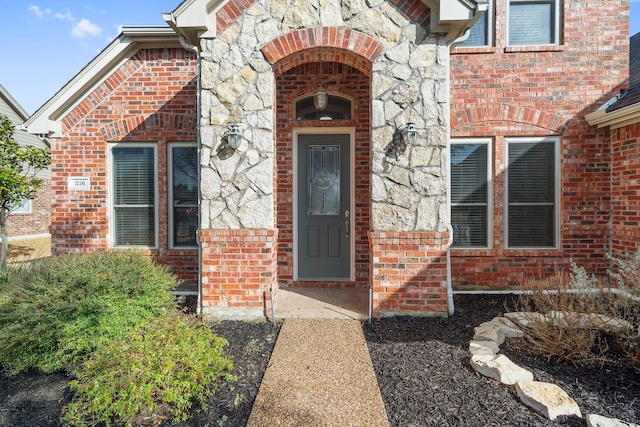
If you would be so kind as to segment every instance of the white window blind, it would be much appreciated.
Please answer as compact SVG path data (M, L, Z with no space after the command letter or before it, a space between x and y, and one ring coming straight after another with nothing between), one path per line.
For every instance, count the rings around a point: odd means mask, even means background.
M156 189L155 162L155 147L127 147L117 146L112 148L113 170L113 177L114 239L115 246L155 246L156 225L155 214Z
M558 27L556 8L556 0L511 0L509 7L509 45L534 45L557 44L557 25Z
M520 142L513 142L508 144L507 194L508 200L508 216L507 247L555 247L556 225L556 164L555 154L556 150L554 141L524 143Z
M453 247L487 247L488 243L488 144L468 144L456 143L451 145L451 217L454 234Z

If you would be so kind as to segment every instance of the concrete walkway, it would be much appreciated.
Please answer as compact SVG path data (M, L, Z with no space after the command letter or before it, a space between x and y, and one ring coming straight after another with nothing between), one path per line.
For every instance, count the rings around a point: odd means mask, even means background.
M299 319L291 318L284 321L247 425L249 427L285 426L290 427L356 426L389 427L386 413L360 322L356 320L332 319Z

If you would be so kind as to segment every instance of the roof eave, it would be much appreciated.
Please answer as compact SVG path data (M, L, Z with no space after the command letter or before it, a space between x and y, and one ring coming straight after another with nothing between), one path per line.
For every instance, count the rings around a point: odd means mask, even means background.
M59 136L61 131L60 120L86 96L106 79L112 70L125 61L142 48L165 47L180 46L177 34L170 27L162 26L130 26L123 28L119 36L90 62L25 122L25 127L28 132L34 134L52 136Z
M631 124L640 122L640 103L636 103L608 113L603 109L597 110L584 116L588 124L600 128L609 126L612 129L616 129Z

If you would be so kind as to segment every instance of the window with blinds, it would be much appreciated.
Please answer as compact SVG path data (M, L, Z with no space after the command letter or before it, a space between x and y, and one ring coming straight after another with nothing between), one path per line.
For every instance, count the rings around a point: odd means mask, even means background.
M113 234L114 246L135 246L156 247L156 180L156 162L155 145L143 145L127 146L123 145L112 146L113 222Z
M489 246L488 238L489 232L489 188L490 182L489 141L483 141L470 143L466 142L452 141L450 158L451 164L451 218L454 235L453 247L462 248L484 248Z
M192 144L171 144L169 149L170 175L170 204L171 208L170 215L171 238L170 247L197 247L198 209L198 170L197 147Z
M469 37L462 43L458 46L469 47L492 46L492 19L493 15L492 2L490 2L488 8L482 16L476 22L470 31Z
M559 44L559 4L560 0L511 0L509 4L509 24L508 28L509 36L509 40L508 44L512 46L523 45L536 45Z
M535 141L507 141L508 159L508 165L506 173L507 186L507 233L506 240L508 248L552 248L557 246L558 202L557 139Z

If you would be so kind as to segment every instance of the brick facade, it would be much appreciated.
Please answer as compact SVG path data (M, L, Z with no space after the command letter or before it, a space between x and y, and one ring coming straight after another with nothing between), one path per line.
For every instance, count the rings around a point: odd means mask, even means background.
M353 230L355 241L355 282L320 283L324 286L367 286L369 282L369 245L367 233L370 227L371 196L370 127L370 77L348 64L330 63L313 63L297 66L276 77L277 97L276 121L277 133L276 149L277 155L276 209L277 227L279 231L278 260L278 282L284 285L306 286L310 285L318 286L318 282L294 282L293 249L294 238L293 221L293 169L293 130L298 127L328 127L355 128L355 160L355 208ZM337 93L350 98L353 103L353 120L313 121L296 121L294 115L294 100L304 95L309 95L315 92L319 84L324 84L328 92ZM345 62L350 58L356 59L355 55L345 55ZM325 77L321 78L318 74L321 69Z
M167 177L167 144L173 142L196 142L196 61L194 55L183 49L142 49L109 75L107 79L62 119L63 133L62 138L52 138L52 202L51 229L53 254L110 248L110 223L109 159L108 142L151 142L157 145L159 191L158 198L159 235L158 248L149 250L148 254L167 266L182 280L189 283L198 283L198 258L196 249L169 249ZM89 177L92 189L86 191L68 191L67 177Z
M613 255L619 256L630 253L636 253L640 247L640 135L640 122L611 130L612 138L612 177L611 181L612 189L611 213L612 241L611 251Z
M589 126L584 117L618 92L628 75L628 3L624 1L604 2L593 0L562 2L561 44L557 46L523 47L508 47L505 38L507 0L495 0L494 46L489 48L455 47L451 61L451 138L482 137L491 138L493 147L493 235L489 237L492 249L480 250L452 250L452 273L454 289L492 289L517 287L526 277L551 275L559 270L566 270L571 259L595 273L605 273L608 266L606 255L610 248L609 224L611 220L611 154L609 141L604 132ZM504 232L505 174L505 137L558 136L561 142L561 193L560 242L556 250L505 250Z
M10 238L22 236L32 236L50 233L49 229L51 210L51 183L49 179L46 179L42 187L37 191L36 196L31 202L31 213L26 213L12 212L7 221L7 231Z

